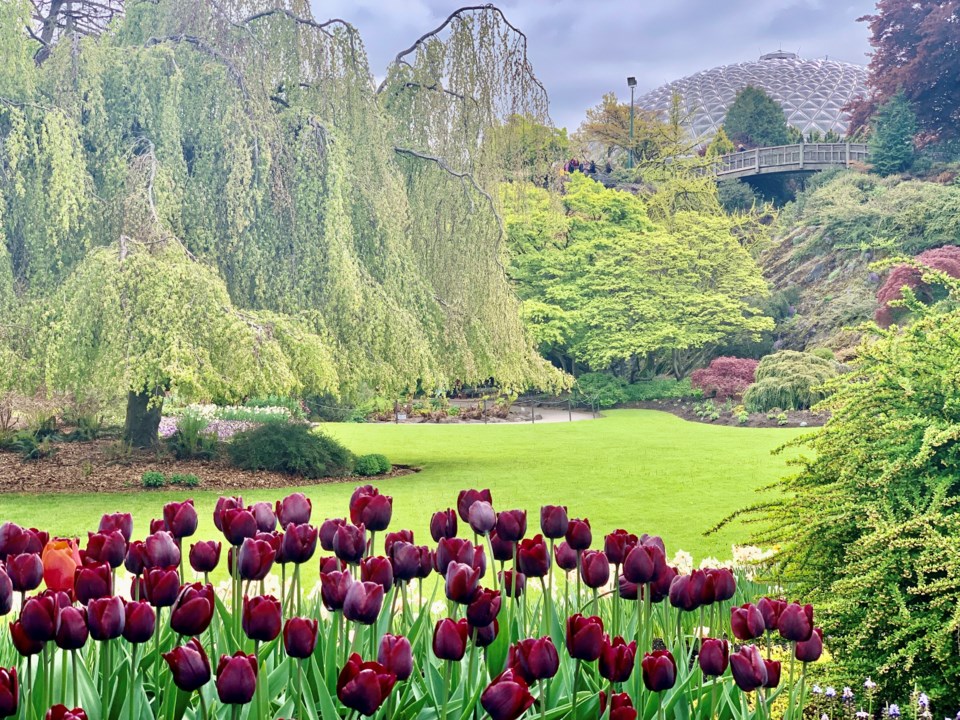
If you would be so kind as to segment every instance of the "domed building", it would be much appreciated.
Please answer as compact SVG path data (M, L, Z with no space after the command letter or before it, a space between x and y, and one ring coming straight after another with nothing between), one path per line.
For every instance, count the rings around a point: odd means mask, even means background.
M680 96L687 126L695 139L707 143L723 123L727 110L733 103L738 92L749 85L760 88L781 104L786 115L788 124L799 130L806 136L816 131L823 135L832 131L843 137L847 133L849 116L841 110L852 100L867 93L866 86L867 70L863 66L827 59L806 60L793 53L777 52L761 56L758 61L733 64L706 70L665 85L638 98L635 106L648 110L669 111L675 92Z

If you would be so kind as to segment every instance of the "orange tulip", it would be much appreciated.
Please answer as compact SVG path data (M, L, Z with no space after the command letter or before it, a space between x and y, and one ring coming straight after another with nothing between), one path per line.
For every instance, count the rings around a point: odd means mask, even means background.
M73 592L75 571L77 567L81 565L81 559L76 541L70 539L56 538L49 541L44 548L41 555L44 581L48 589L58 591Z

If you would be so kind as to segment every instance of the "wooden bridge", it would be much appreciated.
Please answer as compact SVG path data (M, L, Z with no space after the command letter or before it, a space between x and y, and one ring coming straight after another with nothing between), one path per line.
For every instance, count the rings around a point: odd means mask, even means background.
M867 143L810 143L752 149L720 156L716 161L703 169L705 173L714 175L717 180L734 179L767 174L809 172L821 171L836 167L850 167L852 163L863 163L868 159L869 153Z

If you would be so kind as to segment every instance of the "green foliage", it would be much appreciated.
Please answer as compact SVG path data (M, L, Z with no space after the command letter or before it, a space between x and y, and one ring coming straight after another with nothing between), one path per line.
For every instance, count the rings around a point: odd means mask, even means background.
M870 139L870 162L873 169L882 176L903 172L911 167L915 158L914 138L917 133L917 117L902 90L878 109L873 118Z
M718 199L724 210L729 213L737 213L750 211L759 203L763 203L750 185L742 180L721 180L717 185Z
M171 485L183 487L200 487L201 482L198 476L192 473L182 474L184 473L171 473L169 476L169 482Z
M4 433L0 438L0 450L17 453L25 460L37 460L50 457L56 453L58 449L53 445L52 436L42 436L30 431L22 431L14 433Z
M825 384L838 375L841 365L830 359L826 359L815 354L786 350L763 357L757 367L756 382L747 389L743 396L743 404L750 412L765 412L773 409L790 410L808 409L828 396L830 387Z
M357 457L354 466L354 473L361 476L373 476L385 474L391 472L392 466L388 459L383 454L368 454Z
M142 474L141 481L143 487L153 489L165 487L167 483L167 478L164 473L156 471L147 471Z
M689 377L679 380L672 378L657 378L650 380L633 383L627 386L627 392L629 401L637 402L677 398L699 397L703 394L699 389L693 388Z
M313 431L305 424L293 423L289 424L269 424L236 434L228 444L229 458L234 465L245 470L265 470L300 475L309 478L329 477L347 475L353 468L354 459L352 454L338 442L326 435Z
M187 411L177 418L177 429L167 440L167 446L176 458L181 460L190 459L211 459L217 456L218 450L218 436L214 433L206 431L209 421L197 413Z
M819 347L806 351L815 356L832 362L835 358L835 353L829 348L825 347Z
M716 133L707 147L706 156L711 158L735 152L735 146L727 134L725 128L721 126Z
M760 147L784 145L789 144L791 140L785 114L779 103L759 88L748 86L738 92L734 103L728 108L723 125L726 132L734 143L741 143L750 147Z
M573 389L573 399L576 404L606 408L625 403L689 397L700 397L702 393L692 387L689 378L678 380L671 378L660 378L628 384L624 379L609 373L586 373L577 378L577 382Z
M230 406L217 409L215 413L217 418L223 420L262 423L286 423L291 422L293 418L286 408L270 409L266 407L260 408L251 408Z
M304 409L300 400L296 398L276 395L268 395L270 396L248 398L244 403L244 407L259 408L274 408L281 407L286 409L290 413L290 417L299 420L304 419Z
M546 186L559 176L559 168L569 157L569 142L565 128L556 128L540 123L537 119L527 116L512 114L503 125L493 127L487 137L487 141L503 155L503 163L508 170L512 180L532 182L541 186Z

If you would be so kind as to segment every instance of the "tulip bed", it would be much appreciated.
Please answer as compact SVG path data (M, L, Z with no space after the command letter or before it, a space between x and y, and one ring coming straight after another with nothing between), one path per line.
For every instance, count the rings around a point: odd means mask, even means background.
M138 540L129 513L105 514L81 550L78 542L9 523L0 526L0 612L14 618L0 639L0 717L107 720L378 717L439 719L588 718L769 718L774 702L788 720L802 717L807 664L819 658L823 644L810 607L766 597L751 605L764 588L724 568L680 574L668 564L661 538L617 530L595 541L588 519L569 518L565 506L543 506L537 533L528 527L526 510L495 510L490 490L462 490L454 508L437 511L430 520L431 545L415 545L412 531L390 528L393 500L368 484L353 491L346 518L313 519L310 500L297 492L272 505L221 497L212 518L223 538L197 539L198 517L192 501L170 503ZM218 593L208 579L223 560L231 576ZM319 565L319 588L304 587L301 569ZM784 667L770 656L773 644L790 655Z

